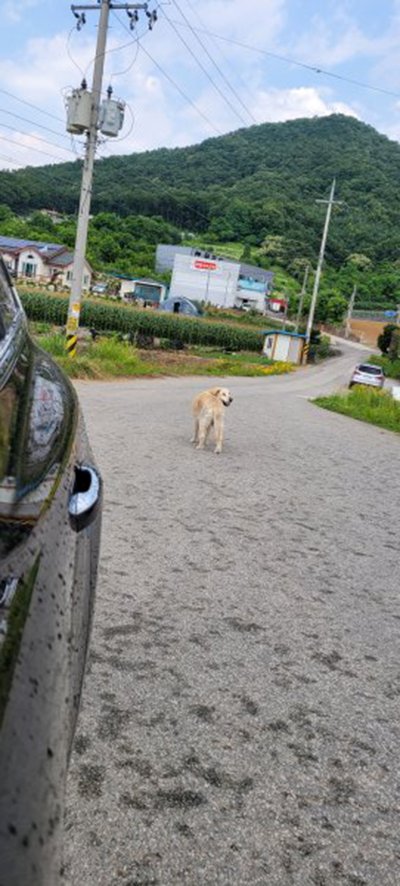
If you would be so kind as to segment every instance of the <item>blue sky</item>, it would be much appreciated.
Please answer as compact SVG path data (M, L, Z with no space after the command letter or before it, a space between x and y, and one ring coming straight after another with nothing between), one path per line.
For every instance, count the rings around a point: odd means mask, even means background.
M149 1L149 9L158 4L159 19L151 33L141 12L136 34L128 30L126 12L111 13L104 90L111 81L115 95L127 101L126 120L121 139L104 141L99 148L99 156L190 144L251 124L340 112L353 115L396 140L400 140L400 0L324 0L228 0L171 0L161 3ZM2 26L0 36L0 169L68 160L82 155L82 139L72 139L65 131L64 97L68 89L79 85L84 73L91 79L98 11L87 12L87 25L78 32L68 3L61 0L4 0L0 4ZM346 79L362 82L376 90L349 83ZM302 65L323 69L318 74Z

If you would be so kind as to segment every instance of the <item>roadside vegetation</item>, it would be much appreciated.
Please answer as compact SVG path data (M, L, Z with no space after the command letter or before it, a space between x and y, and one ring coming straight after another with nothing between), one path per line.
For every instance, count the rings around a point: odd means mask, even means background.
M374 355L373 357L369 358L369 362L375 365L381 366L386 376L389 378L400 380L400 358L391 359L388 355Z
M266 377L290 372L293 367L289 364L270 361L261 355L248 351L227 354L220 351L199 346L187 347L181 350L172 350L167 341L161 342L158 348L142 349L120 339L116 333L100 337L93 341L89 337L79 341L76 358L70 358L65 351L65 336L49 324L42 323L30 323L31 332L37 344L51 355L71 378L103 379L119 378L193 375Z
M314 399L312 402L321 407L347 416L356 419L373 424L391 431L400 432L400 403L394 400L390 392L361 386L357 386L345 393L339 393Z
M377 340L377 344L381 351L381 355L371 357L369 362L381 366L386 376L393 379L400 380L400 327L392 323L386 325Z

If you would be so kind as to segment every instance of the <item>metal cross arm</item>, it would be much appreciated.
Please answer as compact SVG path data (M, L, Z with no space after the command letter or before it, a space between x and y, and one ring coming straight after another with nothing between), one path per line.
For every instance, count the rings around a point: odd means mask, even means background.
M146 11L148 8L148 3L138 4L119 4L110 2L108 5L110 9L117 10L121 10L142 9ZM96 10L98 11L100 5L77 5L71 5L71 10L74 14L75 11Z

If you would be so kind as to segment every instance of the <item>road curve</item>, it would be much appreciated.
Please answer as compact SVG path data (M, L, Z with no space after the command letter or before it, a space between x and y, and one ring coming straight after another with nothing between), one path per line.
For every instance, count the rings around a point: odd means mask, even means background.
M399 695L398 500L394 490L398 471L399 440L394 434L318 409L307 398L347 383L352 366L363 354L347 347L341 357L286 377L227 380L235 400L226 414L226 442L222 456L191 449L190 400L206 383L196 378L77 384L95 452L105 480L103 549L90 660L69 780L65 877L69 886L244 886L306 886L388 886L399 882Z

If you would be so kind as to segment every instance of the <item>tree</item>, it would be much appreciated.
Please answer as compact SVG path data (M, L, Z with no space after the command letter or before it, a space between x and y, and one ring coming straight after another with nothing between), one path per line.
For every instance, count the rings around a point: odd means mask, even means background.
M346 258L346 264L352 265L356 268L361 271L367 270L372 267L372 263L371 259L367 256L363 254L359 253L353 253Z
M260 253L266 255L279 262L285 257L285 244L284 237L279 235L269 235L263 241L260 248Z
M389 358L393 361L397 360L400 356L400 329L396 328L392 333L390 343L388 350Z
M240 257L240 261L245 262L251 262L252 255L251 252L251 248L249 244L245 244L243 251Z
M382 332L378 337L377 341L377 345L383 354L387 354L389 350L391 343L393 333L397 331L398 329L397 325L392 323L385 326Z
M347 307L347 301L343 296L339 295L335 295L328 299L326 306L326 320L333 324L340 324L342 320Z

